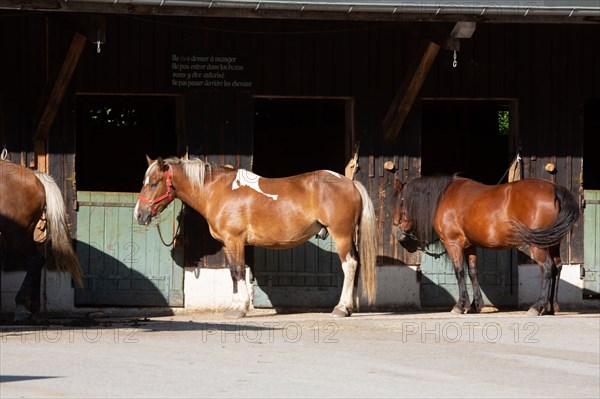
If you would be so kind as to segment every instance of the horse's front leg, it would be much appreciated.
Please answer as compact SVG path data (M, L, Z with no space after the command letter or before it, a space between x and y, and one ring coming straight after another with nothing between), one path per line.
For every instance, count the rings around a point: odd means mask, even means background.
M470 278L473 290L473 301L471 304L470 309L466 312L471 313L480 313L484 306L484 303L479 283L478 284L477 261L477 254L476 247L470 247L465 250L465 254L467 255L469 276Z
M233 286L232 302L229 310L225 311L225 316L229 318L242 318L246 316L250 306L250 297L249 288L246 281L246 266L244 262L244 244L230 244L225 246L227 260L229 265Z
M452 261L454 268L459 290L459 298L456 304L452 309L452 313L464 314L468 310L469 302L469 297L466 285L464 266L463 248L459 245L454 243L449 243L446 247L449 256Z
M348 242L342 242L339 239L336 243L338 244L338 254L342 263L342 269L344 273L344 278L342 290L339 303L334 308L331 314L334 317L346 317L351 315L353 311L355 295L354 296L355 280L358 264L357 257L351 240Z
M16 306L14 316L14 321L22 321L30 319L33 313L34 314L40 311L41 305L40 298L41 276L41 272L46 260L44 256L35 249L32 256L28 258L27 265L26 263L27 271L25 277L15 299Z

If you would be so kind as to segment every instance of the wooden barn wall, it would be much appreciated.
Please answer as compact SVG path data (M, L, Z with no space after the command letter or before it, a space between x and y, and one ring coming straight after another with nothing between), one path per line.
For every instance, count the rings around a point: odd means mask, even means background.
M419 258L405 252L391 236L390 202L394 176L406 181L420 175L420 102L416 103L398 138L392 143L382 141L382 121L411 61L417 52L422 35L404 28L401 23L175 18L107 15L106 20L106 41L98 54L92 42L85 49L68 92L50 134L50 171L63 185L73 215L74 131L74 93L181 93L169 87L171 53L179 51L227 51L251 54L255 61L254 92L208 91L183 91L186 110L185 130L186 142L192 154L205 156L209 161L250 168L252 151L252 95L319 96L349 96L355 99L355 139L360 142L360 169L356 177L368 187L378 215L380 264L413 263ZM440 51L421 92L424 97L514 98L518 100L519 133L526 176L547 178L578 191L582 144L581 105L584 98L600 98L600 54L590 49L600 48L600 30L594 26L546 25L478 25L472 38L461 42L457 68L451 68L452 52ZM58 18L56 14L14 14L3 15L0 41L4 55L2 65L0 144L7 144L11 157L31 162L31 137L42 102L59 70L73 35L76 15ZM207 235L204 240L202 266L223 265L223 257ZM582 229L579 225L572 234L569 263L583 260ZM550 176L543 170L547 162L555 163L559 172ZM383 164L391 159L398 168L393 174L385 170ZM132 157L142 157L131 143L114 143L132 147Z

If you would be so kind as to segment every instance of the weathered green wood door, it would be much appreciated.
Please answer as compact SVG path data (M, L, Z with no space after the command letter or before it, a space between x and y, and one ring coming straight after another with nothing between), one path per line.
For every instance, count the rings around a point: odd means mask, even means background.
M343 282L343 274L337 250L332 239L329 237L324 240L312 238L306 243L291 249L281 250L269 250L262 248L254 248L254 307L290 307L327 308L335 306L339 299Z
M75 291L75 306L183 306L183 247L167 247L161 241L154 223L147 226L141 226L133 219L133 211L137 198L137 193L117 193L78 191L77 196L78 203L77 222L77 254L84 273L85 289ZM167 243L173 236L183 204L177 199L159 215L160 226L163 237Z
M584 228L584 285L583 294L584 298L600 298L600 190L585 190Z
M517 250L489 250L478 248L477 253L478 280L480 284L485 304L495 306L512 307L518 305ZM450 306L455 304L458 299L458 286L452 262L447 254L443 245L439 240L428 247L427 253L422 254L420 269L421 273L420 296L421 304L425 307ZM473 299L472 287L465 261L465 274L470 300Z

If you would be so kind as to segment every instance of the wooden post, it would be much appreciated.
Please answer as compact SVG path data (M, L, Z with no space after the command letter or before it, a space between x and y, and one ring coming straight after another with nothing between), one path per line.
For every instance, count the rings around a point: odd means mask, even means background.
M352 180L354 180L354 176L356 173L359 165L358 164L358 158L359 146L357 145L353 156L348 163L345 168L345 176Z
M74 36L67 54L49 97L46 103L42 114L39 120L33 137L35 154L37 166L37 170L44 172L48 172L47 153L47 142L49 130L56 116L81 55L87 40L82 34L76 32Z
M422 44L418 55L413 62L408 70L402 83L399 88L383 122L384 140L389 142L394 140L398 135L409 112L436 57L440 46L432 42L427 41Z

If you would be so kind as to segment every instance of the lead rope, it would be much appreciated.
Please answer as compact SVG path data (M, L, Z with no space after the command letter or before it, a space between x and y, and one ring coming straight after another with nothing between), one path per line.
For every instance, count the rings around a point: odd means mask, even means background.
M155 222L156 226L159 236L160 239L164 245L168 247L173 246L180 232L180 224L178 224L177 228L173 236L173 238L169 244L166 243L163 238L162 235L159 224L158 220L156 217Z
M516 161L517 165L521 162L522 159L520 155L521 149L520 145L519 148L517 151L517 153L513 161L509 166L502 176L497 184L499 185L507 175L508 173L515 163Z

